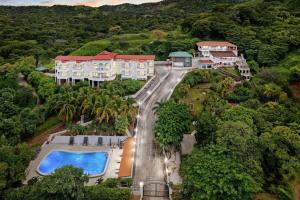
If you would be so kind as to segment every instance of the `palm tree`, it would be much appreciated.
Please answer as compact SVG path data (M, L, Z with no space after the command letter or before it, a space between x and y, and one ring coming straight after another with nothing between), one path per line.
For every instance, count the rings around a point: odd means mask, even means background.
M156 113L158 112L158 110L166 103L163 101L159 102L156 102L155 105L152 110Z
M114 110L112 102L109 96L105 95L106 96L101 96L96 99L96 103L94 109L93 108L93 113L95 113L95 117L97 121L98 122L100 123L104 121L109 122L109 121L113 116L114 118Z
M57 104L60 109L58 115L63 121L68 122L72 121L76 113L77 108L76 103L76 98L75 98L73 93L69 92L68 92L63 95L62 95L60 100L57 103Z
M92 114L92 115L96 113L92 112L96 109L95 108L97 102L97 98L96 94L92 94L84 98L83 102L82 100L81 109L81 113L84 114Z
M127 110L127 105L125 101L119 96L114 96L113 99L112 103L113 105L115 118L116 118L120 115L122 114L126 114Z

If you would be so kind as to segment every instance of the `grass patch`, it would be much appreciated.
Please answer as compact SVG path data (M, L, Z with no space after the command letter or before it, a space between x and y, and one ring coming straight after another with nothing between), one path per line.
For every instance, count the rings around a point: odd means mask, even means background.
M137 48L145 44L148 44L157 39L151 34L142 33L140 34L125 34L114 36L110 38L94 41L90 42L86 44L82 47L70 54L76 56L89 55L93 56L100 52L105 50L120 49L124 50L126 49L133 48Z
M54 116L53 117L49 117L44 123L37 127L36 132L35 130L35 134L40 134L59 124L60 123L61 123L60 119L58 117Z
M209 83L205 83L207 84L200 84L194 87L189 89L188 93L185 97L180 100L180 102L184 103L190 106L192 110L193 115L196 116L201 112L202 108L202 104L205 99L207 95L210 91L210 88L211 84Z
M110 40L106 39L102 39L104 40L99 40L91 42L90 42L86 44L82 47L72 53L71 54L71 55L78 56L84 56L82 55L90 56L88 55L93 56L109 47L111 43Z
M223 67L222 69L227 72L235 76L240 76L240 74L236 68L232 67Z
M287 55L278 65L281 69L282 68L289 69L295 66L300 65L300 49L297 50L292 52Z
M82 56L84 55L89 56L93 56L105 50L123 54L144 54L142 46L149 45L156 41L175 43L173 48L175 48L179 45L176 43L183 44L187 44L192 45L190 43L194 44L198 40L195 38L191 38L191 36L187 34L184 34L178 31L174 31L166 32L159 30L152 30L154 31L144 33L134 34L126 34L116 35L111 37L86 43L85 45L75 51L71 53L71 55L78 56ZM156 52L145 52L150 53L156 54ZM191 50L189 49L183 49L179 48L182 50Z
M259 193L255 195L253 199L254 200L276 200L277 199L274 195L267 193Z

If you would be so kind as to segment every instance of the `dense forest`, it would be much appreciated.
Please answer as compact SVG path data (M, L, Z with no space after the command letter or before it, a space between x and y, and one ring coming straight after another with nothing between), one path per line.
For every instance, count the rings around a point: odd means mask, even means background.
M183 19L192 13L197 13L213 7L218 0L203 1L194 0L193 2L185 0L177 1L171 1L165 1L158 3L138 5L134 5L126 4L118 6L107 6L96 8L78 6L76 7L67 6L39 7L0 7L0 63L9 62L14 62L19 56L30 55L35 55L37 58L41 56L48 58L52 58L59 54L68 54L75 50L88 41L104 38L117 34L124 33L136 33L145 32L157 29L168 31L176 29L180 24ZM228 2L232 3L240 1L224 0L220 2Z
M299 47L299 2L295 0L283 0L279 1L269 0L253 0L249 1L241 0L199 0L188 1L184 0L168 0L157 3L152 3L140 5L134 5L126 4L118 6L104 6L99 8L62 6L44 7L0 7L0 63L13 63L21 56L34 55L38 63L49 63L49 58L53 58L59 54L69 54L84 44L89 41L104 39L118 34L139 33L145 33L155 30L160 30L167 33L176 30L186 32L188 38L196 37L200 40L215 39L226 39L237 44L248 59L253 60L262 65L273 64L285 56L287 52ZM130 52L158 54L156 52L172 50L190 50L194 49L194 44L184 45L175 42L178 38L165 34L166 40L162 41L155 39ZM128 46L122 45L126 41L120 41L121 45L109 48L109 50L128 50ZM161 59L166 59L166 55L157 55Z
M161 2L136 5L103 6L98 8L80 6L24 7L0 7L0 195L8 199L108 199L129 199L129 189L118 190L125 185L119 180L108 180L91 187L84 187L86 177L81 170L67 167L47 177L31 180L27 186L22 185L28 164L37 154L39 147L25 145L24 141L38 133L39 127L44 126L54 117L57 122L70 123L84 114L102 125L100 129L124 134L125 128L134 121L136 110L132 105L133 101L124 96L135 93L144 84L139 81L118 79L104 84L98 89L92 89L84 83L74 86L57 87L53 79L35 70L36 65L53 66L53 58L58 55L94 55L103 50L125 53L155 54L159 60L166 59L170 51L185 50L194 53L196 42L200 40L228 40L238 45L240 52L244 54L254 75L251 82L231 88L233 80L221 76L217 73L195 71L189 74L175 90L170 102L162 103L157 109L157 114L163 123L156 123L156 141L162 149L175 144L179 145L184 133L189 132L192 121L196 121L197 137L198 144L192 155L183 159L182 170L183 182L180 195L180 199L222 199L226 194L229 199L251 199L254 193L261 195L256 199L292 199L294 182L299 181L299 122L300 108L296 102L297 96L299 102L300 60L300 4L298 0L166 0ZM182 103L192 90L199 94L209 94L197 105L202 113L192 113L189 107ZM209 184L212 179L234 184ZM76 134L84 131L77 127L70 127ZM213 176L225 172L233 175L219 177ZM165 121L170 121L174 126L167 127ZM208 85L203 92L201 88L202 84ZM61 187L56 187L55 182L60 182ZM213 168L216 173L212 174L209 168ZM69 188L69 182L75 183Z

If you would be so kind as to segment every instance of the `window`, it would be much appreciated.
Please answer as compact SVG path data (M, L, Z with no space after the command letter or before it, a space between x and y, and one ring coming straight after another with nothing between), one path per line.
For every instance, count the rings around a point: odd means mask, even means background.
M125 76L129 76L130 74L130 70L125 70Z
M145 68L145 64L144 63L140 63L139 66L139 68L144 69Z
M74 67L75 70L82 70L82 64L76 64Z
M95 66L93 66L95 70L99 70L99 66L95 64L93 65Z
M145 76L145 71L138 71L139 76Z
M61 72L61 76L63 77L67 77L67 72Z
M73 76L78 77L82 76L84 74L80 72L75 72L74 71Z
M110 64L106 63L108 64L105 64L105 70L110 70L111 67Z

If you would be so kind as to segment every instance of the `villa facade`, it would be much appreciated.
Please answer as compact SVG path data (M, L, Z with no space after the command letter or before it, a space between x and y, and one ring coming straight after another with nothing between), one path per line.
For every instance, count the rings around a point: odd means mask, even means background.
M237 46L229 42L225 41L203 41L197 43L198 53L198 58L199 65L203 68L208 68L227 65L225 66L235 66L238 59L238 50Z
M59 56L55 58L55 79L58 85L64 84L65 83L73 85L80 81L88 81L90 86L95 87L99 86L103 81L110 81L115 79L117 75L122 75L120 76L124 79L146 80L149 76L150 77L154 75L154 65L155 55L122 55L115 53L105 51L100 53L95 56Z

